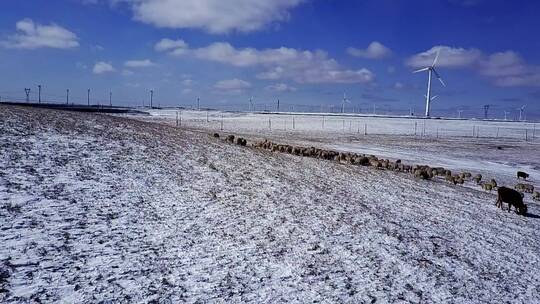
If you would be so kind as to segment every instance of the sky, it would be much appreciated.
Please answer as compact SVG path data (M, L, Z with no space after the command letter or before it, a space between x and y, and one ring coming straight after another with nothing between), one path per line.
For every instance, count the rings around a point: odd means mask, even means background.
M30 99L37 99L38 85L42 85L42 101L65 102L68 88L71 102L87 103L89 88L91 103L124 105L148 105L152 89L154 106L194 106L198 97L201 107L248 110L250 97L256 109L276 110L278 98L282 110L309 111L340 111L343 102L347 112L393 114L424 113L428 72L411 73L432 64L436 54L440 54L435 68L446 85L433 79L432 115L456 117L461 110L463 117L483 117L484 105L489 105L489 118L516 117L524 104L526 119L540 119L540 41L538 37L540 1L472 0L226 0L37 0L33 1L3 0L0 5L0 97L4 100L25 100L25 88L30 88Z

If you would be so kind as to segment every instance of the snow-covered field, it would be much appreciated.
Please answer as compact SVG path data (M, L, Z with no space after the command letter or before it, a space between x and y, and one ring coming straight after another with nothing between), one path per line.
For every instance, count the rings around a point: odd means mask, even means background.
M270 139L276 142L331 149L342 151L369 154L392 159L400 159L411 163L445 167L455 171L465 171L482 174L485 180L493 178L501 184L513 187L516 183L516 172L520 170L529 173L532 181L540 189L540 131L534 123L496 121L420 119L401 118L342 116L338 115L322 116L309 114L299 115L190 111L178 111L178 123L183 128L241 134L255 140ZM143 117L144 120L176 125L176 110L150 110L151 117ZM416 124L416 137L414 130Z
M110 116L0 106L0 302L213 302L313 302L386 303L390 302L431 303L531 303L540 301L540 207L527 200L530 215L526 217L494 208L495 195L438 181L416 181L409 175L281 154L227 144L192 126L188 129ZM395 135L387 137L367 136L363 138L329 132L305 133L271 131L261 134L259 130L246 128L236 132L256 138L270 136L286 141L313 143L351 149L386 147L386 153L435 149L431 156L473 151L476 144L442 154L441 140L419 139ZM498 150L515 163L529 162L530 168L538 169L535 141L524 143L516 140L486 156L495 158ZM458 145L448 138L447 143L450 150Z

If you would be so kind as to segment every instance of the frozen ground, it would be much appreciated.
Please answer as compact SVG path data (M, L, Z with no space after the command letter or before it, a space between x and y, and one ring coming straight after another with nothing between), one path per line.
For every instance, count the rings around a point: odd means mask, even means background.
M519 169L532 175L530 182L540 189L540 126L534 123L496 121L420 119L399 118L342 116L334 114L328 116L310 115L288 115L194 111L184 111L179 116L179 123L183 127L197 130L218 131L229 132L246 136L255 140L269 139L282 143L294 144L376 155L382 157L406 161L410 163L444 167L458 172L463 171L482 174L487 179L495 178L500 184L512 187L517 183L516 173ZM176 125L176 110L150 110L151 116L142 119ZM479 189L476 185L467 185Z
M16 108L0 105L0 302L231 302L470 303L531 303L540 301L540 222L538 205L529 202L529 218L501 211L494 207L495 195L437 181L419 182L406 175L263 151L226 144L202 132L108 116Z

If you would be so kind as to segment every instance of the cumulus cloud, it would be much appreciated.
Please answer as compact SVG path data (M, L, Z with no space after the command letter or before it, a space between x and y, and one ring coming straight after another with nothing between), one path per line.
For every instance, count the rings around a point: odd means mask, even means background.
M130 60L125 62L124 65L125 67L132 68L137 68L152 67L156 65L155 63L148 59L143 59L145 60Z
M188 45L185 41L180 39L174 40L166 38L160 40L154 47L155 50L159 52L168 52L171 54L175 55L179 55L184 54L188 47Z
M284 83L275 83L277 84L270 85L265 88L266 90L274 92L292 92L297 90L296 88Z
M436 46L424 52L415 55L409 58L406 62L407 65L414 68L419 68L432 65L438 51L441 53L437 62L437 66L442 67L456 68L469 67L479 60L482 56L482 52L480 50L473 48L469 49L459 48L455 48L447 46Z
M34 23L32 19L22 19L16 23L17 33L7 37L5 41L0 42L1 45L7 48L24 49L52 48L65 49L75 48L79 46L78 38L76 34L60 26L53 23L49 25L43 25Z
M464 68L471 69L483 76L491 80L495 85L504 87L527 86L540 86L540 66L530 65L526 64L519 54L513 51L500 52L487 55L475 48L468 49L445 46L435 46L429 50L415 55L409 58L405 63L413 68L418 68L428 66L432 64L436 53L440 49L440 56L436 66L452 68Z
M183 49L182 55L189 55L202 60L211 61L238 67L262 67L263 71L258 74L256 78L270 80L287 79L291 79L299 83L368 83L373 81L375 76L372 72L364 68L355 70L347 69L338 64L334 59L328 57L327 53L321 50L311 51L283 47L272 49L261 49L249 48L237 49L228 43L224 42L216 42L205 47L194 49ZM171 48L172 55L175 49Z
M223 80L219 81L214 85L214 89L215 89L223 93L236 95L245 92L245 90L251 88L251 84L248 82L240 79L234 78L235 79Z
M392 51L387 47L377 41L372 41L366 49L361 49L350 47L347 50L348 53L353 56L358 57L370 59L380 59L388 57L392 55Z
M100 61L95 64L92 71L93 71L94 74L101 74L108 73L116 71L115 70L111 63Z
M305 0L229 0L225 1L221 0L114 0L126 2L130 5L134 15L134 19L146 23L163 28L191 28L202 29L211 33L224 33L232 31L249 32L258 30L273 22L286 21L290 16L289 11Z

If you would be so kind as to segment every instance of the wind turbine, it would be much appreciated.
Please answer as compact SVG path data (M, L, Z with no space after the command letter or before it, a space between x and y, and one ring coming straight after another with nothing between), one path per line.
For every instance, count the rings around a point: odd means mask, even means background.
M523 105L520 109L519 107L519 121L522 121L524 118L524 110L526 106L527 105Z
M343 95L343 97L341 111L341 113L344 113L345 105L345 103L350 103L350 102L346 96L345 92Z
M254 111L253 96L251 96L249 100L249 108L251 112L252 108Z
M438 50L435 58L431 66L426 67L415 71L413 73L423 72L424 71L428 71L428 81L427 94L425 95L426 99L426 105L425 116L428 117L430 116L430 105L432 101L438 97L439 96L431 96L431 87L432 73L434 73L437 78L441 83L442 85L446 87L446 85L440 76L435 69L435 66L437 62L440 52L440 50Z

